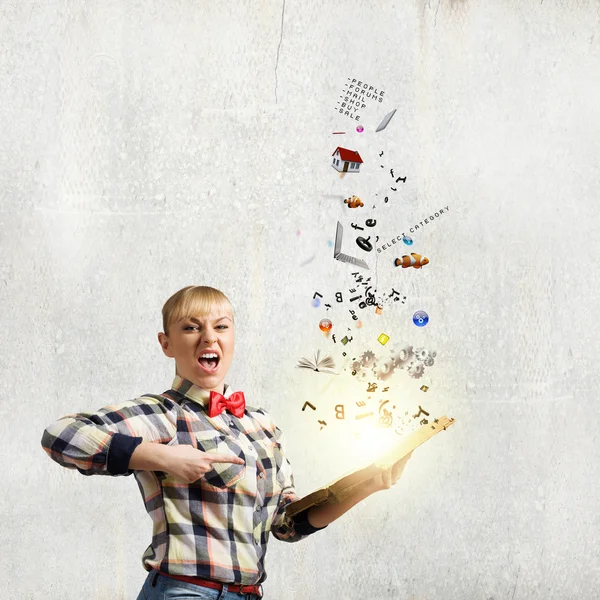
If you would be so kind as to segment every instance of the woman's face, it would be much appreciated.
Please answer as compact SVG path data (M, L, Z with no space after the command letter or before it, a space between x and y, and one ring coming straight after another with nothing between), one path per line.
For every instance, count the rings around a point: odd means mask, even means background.
M230 367L233 358L234 348L234 326L232 315L224 309L213 309L209 315L186 318L170 326L168 336L163 333L159 333L159 341L165 355L175 359L177 374L206 390L213 390L223 394L224 379Z

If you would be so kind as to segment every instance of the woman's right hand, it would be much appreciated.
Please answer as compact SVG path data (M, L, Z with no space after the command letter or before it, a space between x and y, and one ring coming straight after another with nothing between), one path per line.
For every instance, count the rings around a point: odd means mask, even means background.
M238 457L234 454L226 455L214 452L204 452L195 448L190 445L180 445L165 447L168 451L163 460L164 466L163 470L174 477L187 483L193 483L202 477L208 472L212 470L214 463L245 464L244 460Z
M163 444L148 442L144 442L138 445L132 454L129 463L129 468L134 470L163 471L187 483L195 482L212 469L214 463L245 464L244 460L233 454L228 455L212 452L204 452L189 445L183 445L167 446Z

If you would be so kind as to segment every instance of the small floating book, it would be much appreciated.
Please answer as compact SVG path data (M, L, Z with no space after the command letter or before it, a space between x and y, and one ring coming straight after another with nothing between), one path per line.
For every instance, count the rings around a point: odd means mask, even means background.
M327 355L320 359L320 350L317 350L314 361L309 360L305 358L300 359L296 368L304 368L311 369L317 372L336 374L334 370L335 366L334 360L331 356Z

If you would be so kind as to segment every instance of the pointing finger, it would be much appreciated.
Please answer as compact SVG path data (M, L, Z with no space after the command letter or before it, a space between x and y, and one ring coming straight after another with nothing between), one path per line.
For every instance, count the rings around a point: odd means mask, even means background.
M241 464L245 464L245 461L235 455L225 455L214 453L206 453L210 462L213 463L226 463Z

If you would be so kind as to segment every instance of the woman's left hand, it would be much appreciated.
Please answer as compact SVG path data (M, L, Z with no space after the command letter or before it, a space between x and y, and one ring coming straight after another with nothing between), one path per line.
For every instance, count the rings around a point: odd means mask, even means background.
M310 508L308 514L309 523L315 527L320 528L327 526L371 494L384 489L388 489L398 481L411 454L409 454L389 468L381 471L375 476L355 488L353 492L342 500L330 503L324 503Z
M384 470L379 474L368 481L365 487L365 492L369 495L378 491L388 489L398 481L408 460L411 456L412 452L389 468Z

